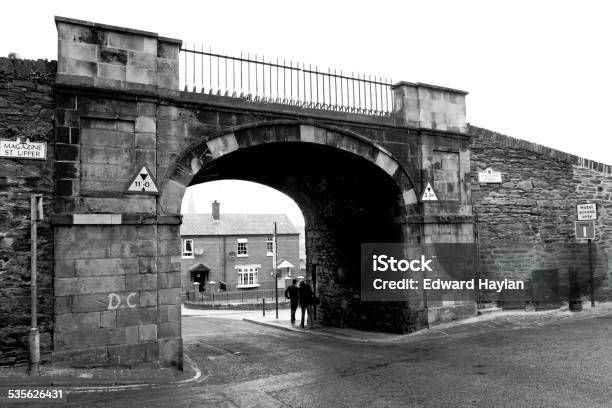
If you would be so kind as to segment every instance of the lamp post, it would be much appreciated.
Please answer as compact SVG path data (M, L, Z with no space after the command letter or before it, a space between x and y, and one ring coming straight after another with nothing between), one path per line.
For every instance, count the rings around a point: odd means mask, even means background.
M273 268L275 287L275 314L277 320L278 318L278 283L277 260L277 224L278 223L274 222L273 246Z

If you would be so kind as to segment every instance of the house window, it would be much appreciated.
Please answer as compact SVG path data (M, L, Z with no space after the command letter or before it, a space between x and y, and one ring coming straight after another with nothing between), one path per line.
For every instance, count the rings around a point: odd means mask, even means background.
M243 265L235 267L237 272L238 277L238 281L237 288L250 288L259 286L258 281L258 272L260 265Z
M267 254L265 255L269 256L273 256L274 252L274 244L273 237L268 237L267 240L266 244Z
M182 253L182 257L185 258L192 258L194 257L193 244L193 239L183 239Z
M248 256L247 239L238 239L237 242L237 256L240 257L244 257Z

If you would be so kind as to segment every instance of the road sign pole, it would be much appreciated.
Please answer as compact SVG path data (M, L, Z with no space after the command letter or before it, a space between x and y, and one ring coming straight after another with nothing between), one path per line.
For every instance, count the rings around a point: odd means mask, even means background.
M274 263L273 268L274 273L275 291L275 305L276 319L278 319L278 277L277 264L278 260L277 247L277 224L278 223L274 222L273 248L273 255L274 253L273 260Z
M591 306L595 308L595 302L594 277L593 273L592 256L592 246L591 239L588 239L588 262L589 266L590 284L590 290Z
M37 220L42 219L42 195L34 193L31 197L31 285L31 326L28 338L30 355L30 375L36 376L39 375L40 347L40 336L37 324Z

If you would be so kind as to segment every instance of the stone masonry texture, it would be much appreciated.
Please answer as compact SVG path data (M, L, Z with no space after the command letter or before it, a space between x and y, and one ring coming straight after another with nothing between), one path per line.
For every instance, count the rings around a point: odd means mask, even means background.
M44 360L52 350L52 330L53 308L52 290L53 262L53 230L48 218L51 212L54 189L54 171L53 160L54 128L53 124L54 100L53 89L56 67L55 62L0 58L0 138L13 140L19 136L28 138L32 141L47 142L48 161L0 158L0 322L0 364L22 363L28 360L28 344L27 339L30 323L30 194L38 193L43 195L45 218L38 226L38 286L39 324L41 335L41 352Z
M483 277L498 279L508 278L525 280L527 287L519 302L533 301L532 282L534 271L549 269L557 269L559 276L559 290L562 301L569 301L569 275L571 271L576 273L580 296L585 300L589 294L589 280L587 246L586 242L575 240L574 223L576 216L576 205L583 203L597 203L599 218L596 222L596 238L593 243L596 300L611 300L610 273L612 269L612 167L542 146L506 136L471 125L472 143L472 168L471 187L480 258L480 272ZM478 183L478 173L489 167L502 173L502 183L488 184ZM496 293L483 293L483 301L505 300Z

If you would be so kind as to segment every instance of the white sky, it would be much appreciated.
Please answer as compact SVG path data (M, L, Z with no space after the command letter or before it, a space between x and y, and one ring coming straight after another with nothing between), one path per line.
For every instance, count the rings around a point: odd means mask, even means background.
M314 64L324 69L328 67L389 77L396 81L424 82L468 91L467 114L470 123L612 165L612 132L607 122L612 99L612 22L612 3L604 1L383 1L370 2L318 0L300 1L167 1L163 2L112 0L96 3L81 1L12 1L3 3L0 30L0 56L15 51L25 58L56 58L56 33L53 16L57 15L146 30L212 47L213 51L237 55L240 51Z
M188 188L183 199L181 213L211 213L211 203L216 199L220 204L220 212L228 214L244 213L257 214L287 214L296 227L303 228L305 223L300 209L294 201L279 191L260 184L238 180L221 180L201 184Z
M56 58L56 33L53 16L58 15L153 31L162 35L199 43L223 53L237 54L241 51L317 64L321 68L328 67L389 77L397 81L423 82L468 90L467 112L470 123L603 162L612 164L611 131L606 118L610 117L612 89L612 22L612 3L605 1L408 1L290 1L148 1L105 0L102 4L83 1L6 1L2 6L2 23L0 27L0 56L14 50L27 58Z

